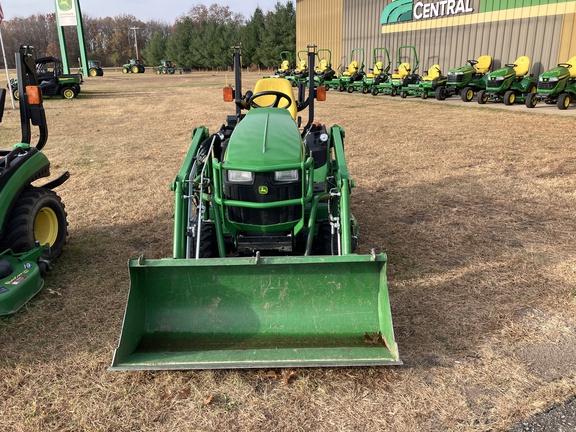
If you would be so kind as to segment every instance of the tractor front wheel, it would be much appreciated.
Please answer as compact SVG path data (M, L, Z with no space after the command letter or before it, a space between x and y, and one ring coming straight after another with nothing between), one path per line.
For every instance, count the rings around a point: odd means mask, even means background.
M17 89L13 91L13 96L15 100L19 100L19 90Z
M516 95L513 90L509 90L505 92L504 97L504 104L509 106L514 104L514 103L516 99Z
M61 94L62 98L68 99L72 99L76 97L77 93L74 87L66 87L61 90Z
M379 94L379 90L377 88L373 88L371 92L371 93L373 96L377 96Z
M391 92L390 93L391 96L394 97L398 94L397 90L396 88L392 88Z
M401 98L407 98L408 94L408 92L406 91L402 91L401 94Z
M472 100L474 96L474 90L470 87L467 86L462 89L460 94L462 101L467 102L473 101Z
M532 108L536 107L537 103L536 93L529 93L526 98L525 103L525 104L527 108Z
M566 110L569 106L571 101L570 99L570 95L567 93L561 93L558 98L557 105L560 110Z
M428 97L428 93L427 91L423 91L421 94L421 98L423 99L427 99Z
M68 237L67 224L67 214L63 203L58 195L50 189L29 187L18 198L9 217L6 227L5 247L10 248L16 253L28 251L36 247L36 242L42 245L49 244L49 248L44 251L43 258L50 260L57 258L61 253Z
M88 73L90 77L94 77L98 76L98 71L96 69L92 68L91 68Z
M368 92L370 91L368 87L363 87L362 92L364 94L370 93Z
M445 88L443 86L436 88L435 95L435 97L436 99L441 101L446 99L446 95Z
M347 89L348 94L349 93L353 93L354 92L354 88L353 86L349 86Z
M131 71L126 67L124 67L122 71L124 74L127 74Z

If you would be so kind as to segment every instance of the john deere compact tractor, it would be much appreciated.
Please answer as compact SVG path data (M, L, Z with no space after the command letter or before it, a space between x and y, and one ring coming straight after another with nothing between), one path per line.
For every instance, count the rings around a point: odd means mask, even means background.
M33 47L22 46L16 56L17 75L20 98L20 114L22 130L22 140L11 149L0 151L0 316L14 313L42 289L44 283L42 278L51 268L50 261L59 256L67 239L67 217L63 203L53 189L65 182L69 176L68 171L49 183L38 186L33 184L38 180L50 175L50 164L42 149L46 144L48 133L42 101L42 93L37 81ZM32 126L38 127L38 140L35 146L31 146ZM3 112L6 91L0 89L0 108Z
M559 109L564 110L568 108L571 102L576 102L576 55L565 63L562 63L540 75L538 81L537 92L528 94L525 103L528 108L534 108L539 101L543 101L547 104L556 104Z
M138 73L145 73L145 66L141 63L139 59L131 59L130 58L129 63L123 65L122 73L126 74L131 73L137 74Z
M172 185L175 197L173 258L149 260L143 257L129 261L131 284L121 337L110 369L173 369L286 367L400 364L393 332L386 282L384 254L354 255L358 232L356 222L350 211L350 194L353 185L344 156L344 132L340 127L321 124L314 120L314 102L325 98L325 88L314 86L315 47L308 47L308 88L303 84L298 85L298 96L294 98L292 84L283 78L265 78L258 81L253 90L242 93L240 71L240 49L233 49L236 86L224 88L224 99L236 104L236 113L227 117L224 125L214 134L202 125L193 130L190 149ZM308 109L308 119L303 125L298 113Z
M492 57L488 55L482 55L476 60L468 60L466 65L459 68L453 69L448 72L445 86L439 86L435 93L436 99L443 100L454 95L459 95L464 102L469 102L473 100L474 96L478 91L486 89L487 74L490 70L492 62Z
M526 56L521 56L512 64L508 64L487 75L486 90L480 90L477 95L477 100L479 104L484 104L489 101L498 102L504 102L505 105L511 105L517 102L524 102L530 93L535 93L537 89L536 80L532 74L528 74L530 69L530 59Z

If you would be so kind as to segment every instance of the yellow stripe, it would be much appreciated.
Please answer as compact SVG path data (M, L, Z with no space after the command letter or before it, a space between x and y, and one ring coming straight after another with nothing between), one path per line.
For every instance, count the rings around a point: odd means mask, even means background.
M399 32L413 31L457 26L482 24L491 22L540 17L576 13L576 2L569 2L528 7L481 13L469 14L459 16L434 19L415 20L411 22L407 23L387 25L382 25L382 33L387 34Z

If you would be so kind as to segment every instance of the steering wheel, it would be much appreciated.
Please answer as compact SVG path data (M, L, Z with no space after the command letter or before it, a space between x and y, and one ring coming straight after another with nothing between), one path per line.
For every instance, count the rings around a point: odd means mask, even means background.
M278 108L279 104L282 99L284 99L289 103L281 108L287 109L291 106L292 102L292 98L286 94L279 91L270 90L268 91L264 91L256 93L251 96L248 101L248 105L252 108L256 108L271 107ZM275 99L273 103L269 105L263 106L256 103L255 100L256 99L265 96L275 96Z
M568 63L560 63L556 66L567 68L568 69L572 67L572 65Z
M467 62L472 66L476 65L479 62L476 60L468 60Z

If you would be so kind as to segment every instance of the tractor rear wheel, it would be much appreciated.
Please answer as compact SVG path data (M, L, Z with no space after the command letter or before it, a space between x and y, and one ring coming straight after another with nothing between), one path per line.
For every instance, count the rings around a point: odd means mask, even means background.
M402 91L401 94L401 98L407 98L408 94L408 92L406 91Z
M370 91L368 87L363 87L362 92L364 94L370 93L368 92Z
M138 65L133 65L131 69L133 74L134 72L135 74L139 73L140 69Z
M92 68L91 68L88 73L90 77L96 77L98 75L98 71L96 69Z
M19 100L19 90L17 89L13 91L13 95L15 100Z
M525 103L525 104L527 108L532 108L536 107L537 103L536 93L529 93L526 98Z
M67 214L63 203L58 195L50 189L29 187L19 196L9 217L6 227L6 236L3 242L3 246L11 249L16 253L28 251L36 247L36 241L42 245L49 244L50 248L44 251L43 258L50 260L57 258L61 253L67 241L68 234L67 227Z
M353 86L349 86L347 89L348 94L349 93L353 93L354 92L354 88Z
M568 93L561 93L558 98L557 105L560 110L565 110L569 107L570 103L570 98Z
M477 95L477 102L480 104L486 104L486 103L488 100L488 95L487 95L485 90L480 90Z
M392 88L391 92L390 93L391 96L394 97L398 94L397 90L396 88Z
M436 87L435 96L436 99L441 101L446 99L446 95L445 88L442 86L441 86L437 88Z
M509 90L505 92L504 97L504 104L509 106L514 104L514 103L516 99L516 95L513 90Z

